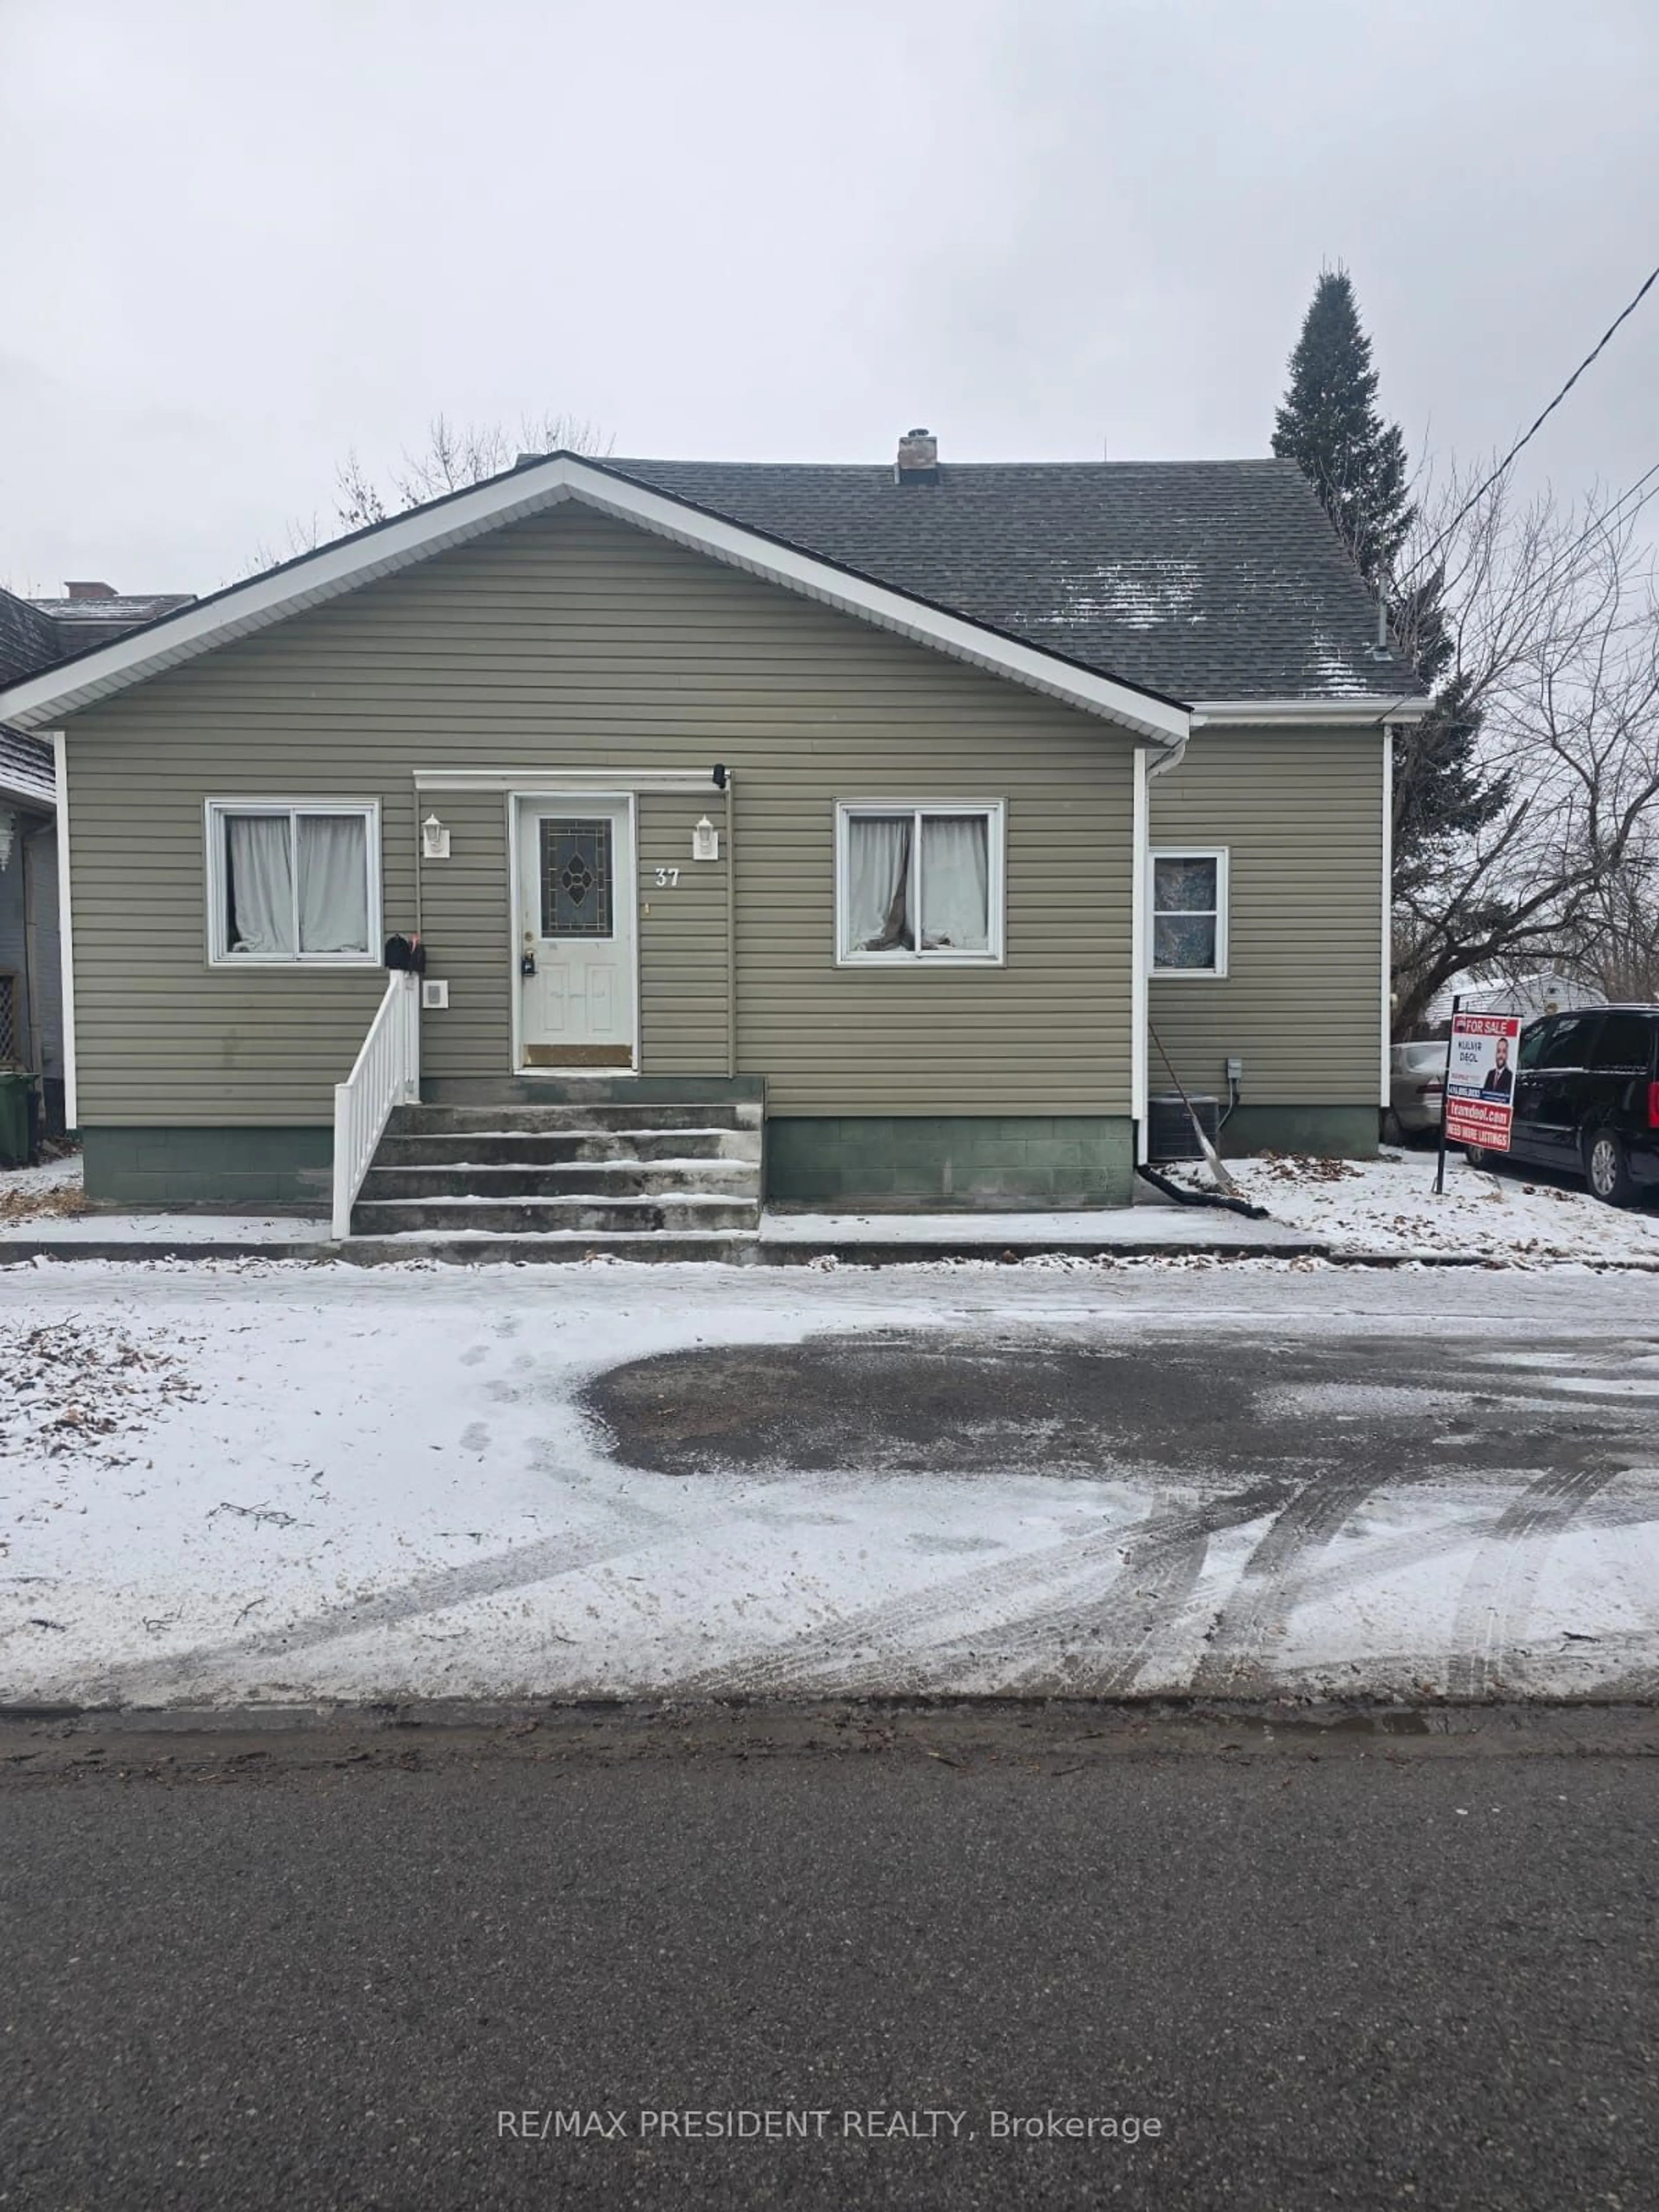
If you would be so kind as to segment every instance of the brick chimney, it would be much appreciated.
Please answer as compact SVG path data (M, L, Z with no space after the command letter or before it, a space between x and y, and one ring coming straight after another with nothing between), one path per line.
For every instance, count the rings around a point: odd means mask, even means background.
M936 484L939 479L938 440L925 428L915 428L902 435L898 444L895 478L898 483Z
M92 580L67 580L65 586L67 597L72 600L97 600L115 599L118 595L114 588L106 582Z

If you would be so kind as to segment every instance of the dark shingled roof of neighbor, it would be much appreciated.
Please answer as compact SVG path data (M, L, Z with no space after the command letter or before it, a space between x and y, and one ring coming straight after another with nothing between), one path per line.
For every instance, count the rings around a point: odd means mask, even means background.
M52 749L48 742L0 723L0 791L26 799L34 799L48 809L55 801L55 766Z
M940 465L933 483L897 483L892 466L653 460L605 457L597 465L1109 676L1182 700L1405 698L1422 690L1402 657L1376 660L1376 603L1296 463L1286 460Z
M64 659L66 647L50 617L36 610L29 602L0 588L0 685L16 682Z

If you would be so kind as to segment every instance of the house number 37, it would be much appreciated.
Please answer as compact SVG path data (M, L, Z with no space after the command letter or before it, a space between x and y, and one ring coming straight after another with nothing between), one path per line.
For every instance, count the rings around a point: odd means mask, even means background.
M678 887L681 872L678 866L658 866L655 871L656 885L660 888Z

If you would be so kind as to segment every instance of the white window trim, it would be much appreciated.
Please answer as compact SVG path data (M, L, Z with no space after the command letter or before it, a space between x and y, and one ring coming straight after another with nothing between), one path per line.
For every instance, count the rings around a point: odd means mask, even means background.
M238 798L206 800L204 809L207 897L207 956L210 967L229 969L379 968L383 965L380 802L377 799ZM365 952L232 953L225 941L228 921L224 822L227 816L248 814L349 816L365 821L368 874L368 948Z
M1230 848L1195 844L1179 844L1150 848L1147 857L1146 887L1146 949L1147 973L1159 981L1224 979L1228 975L1230 881ZM1156 963L1156 923L1159 911L1156 903L1156 865L1160 860L1213 860L1217 866L1216 964L1206 968L1160 967Z
M865 969L982 968L1004 964L1005 851L1006 801L1000 799L941 799L894 797L839 800L836 804L834 949L836 967ZM988 945L985 951L915 948L875 952L844 951L844 916L848 902L848 873L850 862L849 821L860 816L906 814L936 816L982 816L988 818Z

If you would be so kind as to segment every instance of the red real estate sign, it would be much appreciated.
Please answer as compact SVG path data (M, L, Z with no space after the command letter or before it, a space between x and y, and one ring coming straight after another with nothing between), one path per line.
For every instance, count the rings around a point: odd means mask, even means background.
M1510 1142L1517 1045L1522 1025L1519 1017L1458 1013L1453 1018L1443 1104L1444 1133L1447 1140L1495 1151L1508 1150Z

